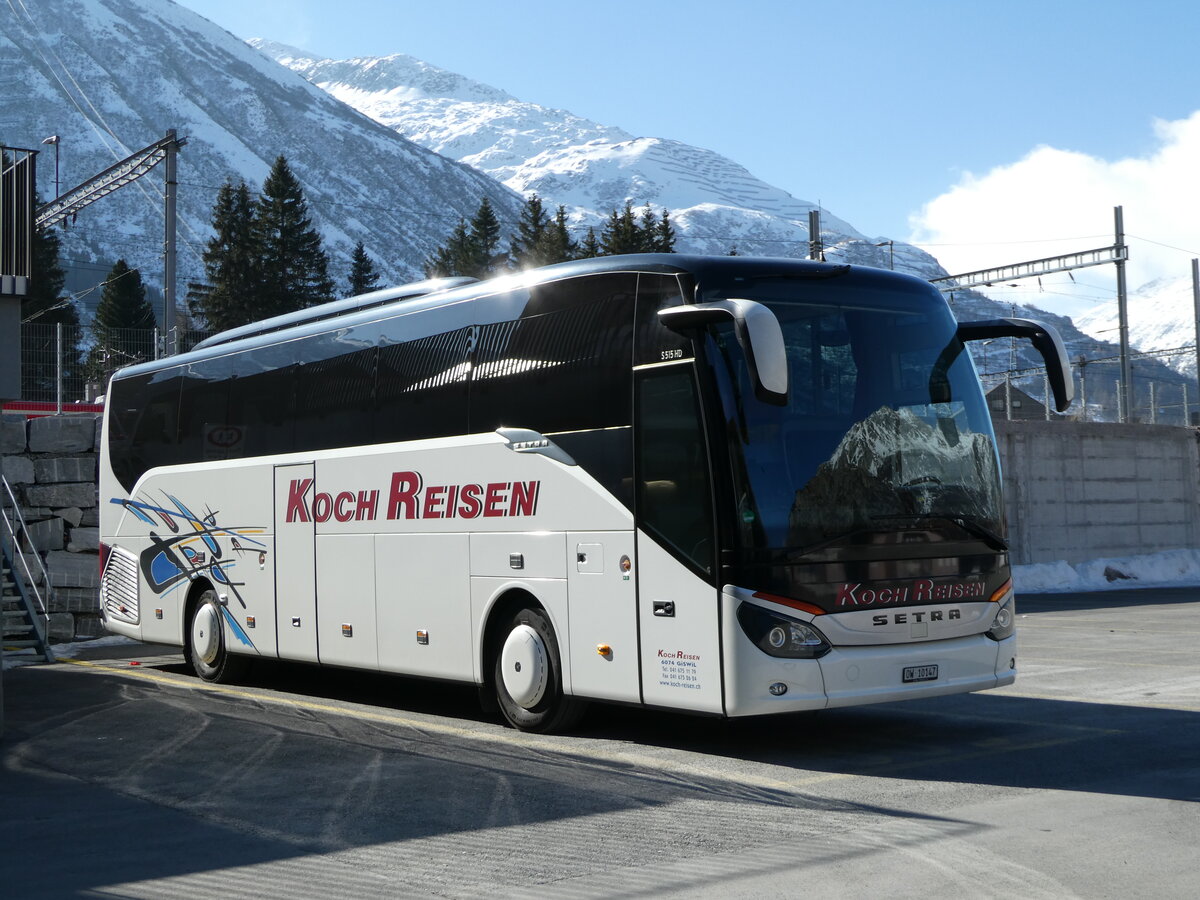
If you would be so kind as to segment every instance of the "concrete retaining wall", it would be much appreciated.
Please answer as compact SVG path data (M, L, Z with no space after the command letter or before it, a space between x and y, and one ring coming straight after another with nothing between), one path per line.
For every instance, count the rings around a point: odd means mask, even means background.
M23 549L31 553L35 547L46 566L51 584L49 611L51 638L59 641L102 634L98 601L98 561L99 527L96 480L101 419L95 416L47 416L26 420L24 416L6 415L0 419L0 470L13 489L27 525L28 542Z
M1013 563L1026 564L1065 561L1072 565L1092 559L1144 554L1200 546L1200 434L1193 428L1101 423L997 421L996 430L1001 454Z

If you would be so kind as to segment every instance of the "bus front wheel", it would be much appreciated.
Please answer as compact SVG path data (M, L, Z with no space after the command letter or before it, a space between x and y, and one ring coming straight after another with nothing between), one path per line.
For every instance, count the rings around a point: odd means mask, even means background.
M244 676L249 667L249 660L229 654L225 645L222 609L215 591L210 589L203 592L198 599L193 610L190 625L188 647L189 660L195 672L204 680L211 682L233 682Z
M525 608L516 613L501 632L501 640L494 653L492 680L497 702L507 722L519 730L540 733L564 731L577 724L587 704L563 693L560 657L554 631L544 611L536 608Z

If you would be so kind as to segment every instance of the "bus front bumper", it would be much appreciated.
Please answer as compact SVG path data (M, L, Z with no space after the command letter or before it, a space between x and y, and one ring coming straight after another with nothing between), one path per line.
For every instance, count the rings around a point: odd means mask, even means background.
M981 634L930 642L865 646L836 647L817 660L772 658L752 643L736 625L725 637L735 643L725 659L726 714L731 717L770 714L889 702L985 690L1013 683L1016 676L1016 636L997 642Z

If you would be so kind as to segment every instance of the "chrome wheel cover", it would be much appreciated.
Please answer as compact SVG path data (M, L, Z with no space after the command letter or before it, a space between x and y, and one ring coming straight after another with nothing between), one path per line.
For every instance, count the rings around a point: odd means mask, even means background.
M505 640L501 656L501 672L505 690L515 703L525 709L531 709L542 699L545 693L549 674L548 653L545 643L537 631L527 624L520 624L513 628Z

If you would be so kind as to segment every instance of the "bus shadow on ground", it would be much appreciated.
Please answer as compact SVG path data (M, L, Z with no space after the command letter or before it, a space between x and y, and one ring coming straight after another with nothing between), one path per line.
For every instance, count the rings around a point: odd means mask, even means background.
M1042 789L1073 790L1177 800L1200 798L1200 768L1195 765L1195 747L1200 745L1200 713L1167 708L1031 698L984 692L921 700L761 718L722 720L667 711L594 704L571 738L584 756L592 744L613 741L786 767L795 771ZM247 686L410 713L449 717L468 723L500 721L482 710L475 687L395 676L272 662L255 667ZM185 675L191 671L181 662L165 669ZM570 753L570 745L555 745L554 751ZM1128 598L1112 597L1114 606L1129 602Z
M1200 745L1200 713L1195 711L1029 698L984 693L759 719L718 721L610 710L597 711L585 724L587 737L615 739L783 766L805 773L817 772L878 778L1086 792L1187 801L1200 800L1200 768L1195 748Z
M1054 594L1049 593L1023 594L1018 590L1017 609L1020 614L1061 611L1118 609L1148 605L1170 605L1200 602L1200 587L1157 588L1153 587L1128 588L1100 591Z
M331 856L368 848L388 854L386 869L422 878L432 841L452 839L455 854L477 852L484 860L479 884L502 884L516 875L511 831L568 822L576 829L615 823L596 833L608 859L635 858L645 847L645 829L635 821L646 816L681 857L694 852L695 825L690 816L654 811L705 803L707 827L737 830L745 820L740 808L749 803L768 824L783 830L808 820L797 813L861 818L865 824L901 818L905 833L966 835L980 826L954 819L746 784L743 780L659 770L616 758L588 756L585 733L575 753L565 740L487 741L292 705L264 703L249 692L221 693L65 666L6 671L7 730L0 746L0 794L6 799L0 837L6 856L5 896L159 896L182 889L177 880L203 875L209 890L223 879L236 883L242 895L317 896L316 885L336 879L341 896L376 896L396 887L351 859L340 862ZM370 679L349 672L343 691ZM396 693L415 681L389 679Z

